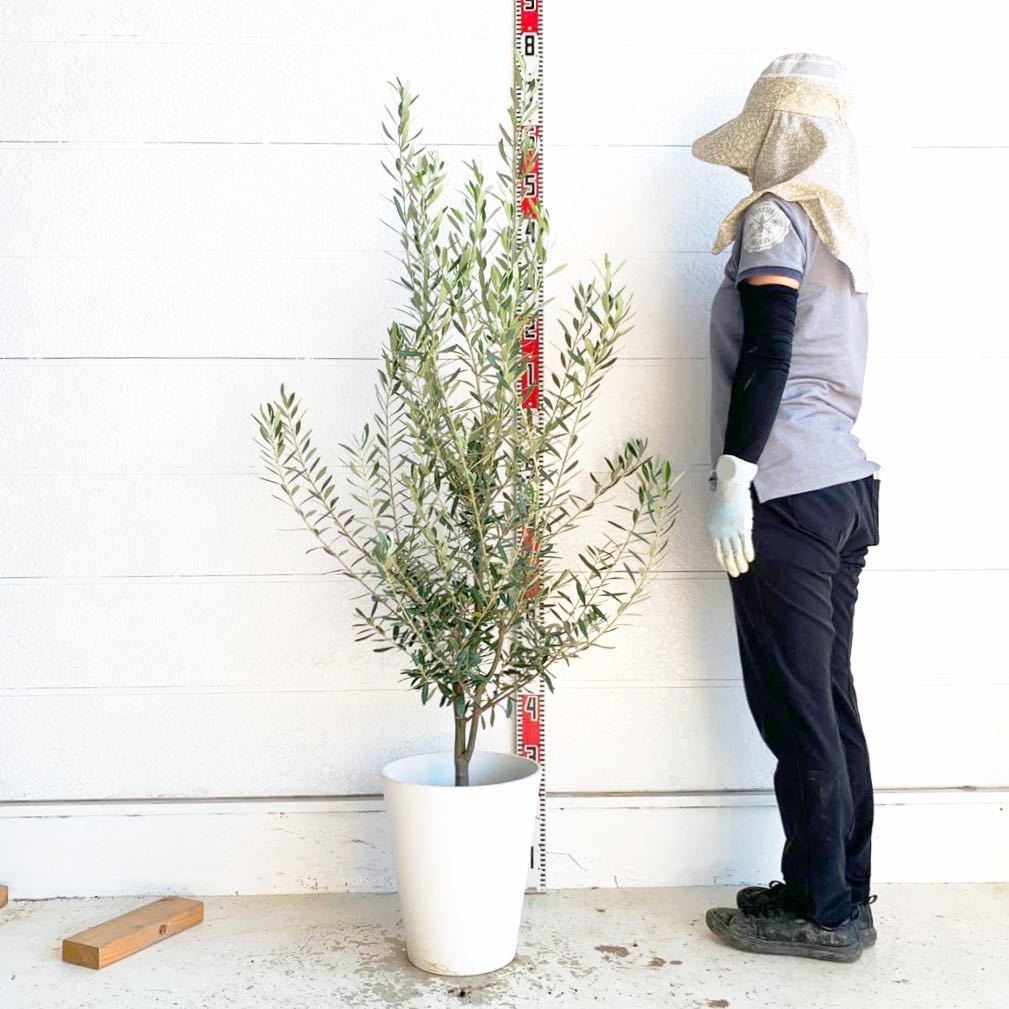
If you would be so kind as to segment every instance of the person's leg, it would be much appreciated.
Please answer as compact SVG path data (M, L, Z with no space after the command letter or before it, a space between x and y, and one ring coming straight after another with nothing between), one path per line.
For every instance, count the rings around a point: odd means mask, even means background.
M857 486L859 518L848 541L842 549L840 570L835 577L832 600L835 635L831 666L834 706L846 758L853 808L852 823L846 846L846 876L854 904L864 903L869 897L871 857L871 838L874 815L874 799L868 750L861 722L851 668L851 654L854 614L858 593L858 583L869 546L878 543L878 526L876 508L878 482L871 479Z
M871 833L873 824L874 803L868 750L859 714L850 664L850 656L854 610L857 594L857 583L864 561L864 548L858 556L844 555L839 573L834 580L833 605L836 634L831 665L834 704L841 738L845 753L852 800L852 821L846 844L846 877L854 904L867 901L869 893Z
M835 635L832 602L834 578L841 562L836 548L852 525L854 499L847 484L761 503L754 501L754 544L757 558L747 573L731 581L746 696L759 731L778 761L773 781L786 839L782 857L782 876L800 914L821 925L834 926L851 916L851 895L846 878L846 844L853 817L853 803L845 752L833 703L832 662Z

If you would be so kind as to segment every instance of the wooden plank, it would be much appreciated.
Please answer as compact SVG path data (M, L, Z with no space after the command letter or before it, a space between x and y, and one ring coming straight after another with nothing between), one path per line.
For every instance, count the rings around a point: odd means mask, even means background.
M94 969L100 969L202 922L203 918L203 902L185 898L165 897L102 923L63 940L62 959L66 962Z

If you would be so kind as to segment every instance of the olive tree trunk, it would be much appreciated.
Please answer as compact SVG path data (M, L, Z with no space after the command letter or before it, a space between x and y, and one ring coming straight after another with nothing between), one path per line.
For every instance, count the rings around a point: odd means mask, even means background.
M471 716L455 715L455 733L454 750L455 786L468 786L470 762L474 750L479 722L479 715L475 713Z

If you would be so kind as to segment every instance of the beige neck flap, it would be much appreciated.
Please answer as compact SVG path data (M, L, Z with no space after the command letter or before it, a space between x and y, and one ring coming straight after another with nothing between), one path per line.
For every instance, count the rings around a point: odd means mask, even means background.
M868 292L870 281L868 244L859 209L857 148L846 119L849 91L843 81L819 75L824 67L834 74L844 71L834 60L798 53L775 61L756 82L741 114L693 143L693 154L705 161L725 165L749 176L754 191L739 202L721 222L712 252L720 252L735 239L745 209L767 192L802 206L826 249L849 267L856 292Z

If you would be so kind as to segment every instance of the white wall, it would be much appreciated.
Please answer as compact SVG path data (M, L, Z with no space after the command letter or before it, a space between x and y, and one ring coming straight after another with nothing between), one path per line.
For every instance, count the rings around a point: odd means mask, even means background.
M475 154L491 170L510 79L511 3L159 2L27 0L0 3L0 502L0 877L18 894L388 888L392 883L377 769L391 757L448 743L449 724L397 683L398 660L352 643L350 589L331 579L259 476L249 413L284 381L303 392L324 442L334 445L368 416L377 353L395 302L379 124L394 75L413 81L425 135L455 166ZM879 879L1009 879L1009 677L1001 633L1009 589L1009 542L997 525L1009 470L985 459L1003 428L1004 327L999 278L1007 211L995 203L1009 168L1002 76L1008 51L982 48L999 37L988 3L959 4L957 23L930 23L911 5L813 4L791 9L787 28L750 3L685 6L626 0L617 19L601 0L547 0L546 191L553 218L558 299L604 250L625 260L639 315L589 440L588 461L638 433L685 468L684 511L665 570L639 620L604 650L563 671L549 705L550 885L679 883L765 879L776 873L780 830L768 788L771 764L744 707L725 577L715 572L703 529L707 394L706 313L722 262L708 253L716 222L742 192L743 179L690 158L689 141L736 112L752 79L773 56L798 47L829 51L850 63L861 86L864 183L877 272L862 440L883 468L881 537L864 578L855 646L856 677L879 790ZM500 723L483 745L507 748L511 732Z

